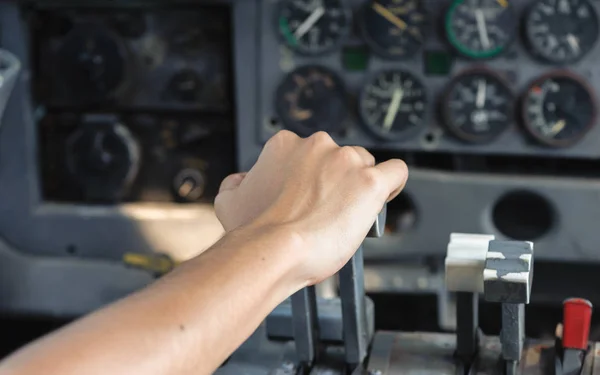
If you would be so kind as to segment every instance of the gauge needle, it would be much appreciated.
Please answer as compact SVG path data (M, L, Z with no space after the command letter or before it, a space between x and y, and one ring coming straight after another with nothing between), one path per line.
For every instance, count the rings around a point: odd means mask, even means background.
M579 41L577 37L572 34L568 34L566 37L568 43L573 50L574 52L579 53L580 49Z
M325 13L324 7L320 6L314 10L304 22L298 27L294 33L295 38L298 39L302 38L314 25Z
M391 129L398 113L399 108L403 98L404 94L403 90L401 88L397 88L394 92L384 121L383 127L385 131L389 132Z
M478 81L478 87L476 101L476 105L478 109L482 109L484 107L486 99L486 80L482 79Z
M408 27L408 26L405 21L404 21L396 16L390 11L383 6L378 3L373 3L372 7L376 12L403 31Z
M555 135L559 133L564 129L566 125L566 121L563 119L562 119L558 121L552 126L550 133L551 132L552 135Z
M477 25L482 45L485 49L489 49L490 47L490 41L488 36L487 27L484 14L482 9L476 9L475 12L475 16L477 21Z

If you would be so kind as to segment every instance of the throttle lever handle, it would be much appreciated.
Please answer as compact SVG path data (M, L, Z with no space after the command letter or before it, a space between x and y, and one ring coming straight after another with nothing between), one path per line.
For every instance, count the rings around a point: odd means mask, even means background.
M384 205L383 209L379 213L373 225L367 235L367 237L372 238L379 238L384 235L387 216L387 205Z

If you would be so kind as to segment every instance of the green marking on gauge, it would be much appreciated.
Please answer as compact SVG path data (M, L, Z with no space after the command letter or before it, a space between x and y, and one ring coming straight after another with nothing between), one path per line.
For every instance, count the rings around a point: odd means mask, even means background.
M465 2L465 0L455 0L450 7L446 15L445 27L449 42L461 53L471 58L476 59L485 59L497 56L505 50L505 46L500 46L490 50L480 51L475 51L465 46L458 38L452 26L452 20L458 6Z
M298 45L298 41L290 30L289 25L285 17L280 17L279 20L279 24L282 34L290 46L295 47Z

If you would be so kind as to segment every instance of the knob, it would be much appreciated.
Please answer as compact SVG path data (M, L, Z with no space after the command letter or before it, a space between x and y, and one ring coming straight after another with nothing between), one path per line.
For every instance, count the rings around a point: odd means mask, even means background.
M140 154L139 146L128 129L123 124L116 122L94 122L85 124L67 139L67 166L69 171L82 190L86 200L99 201L118 201L122 200L136 177L139 168Z
M176 99L182 102L188 103L197 101L200 97L202 86L202 79L194 70L183 70L174 75L169 85L170 90Z
M201 198L205 190L205 177L201 171L194 169L184 169L176 175L173 185L176 196L178 200L190 202L195 201Z

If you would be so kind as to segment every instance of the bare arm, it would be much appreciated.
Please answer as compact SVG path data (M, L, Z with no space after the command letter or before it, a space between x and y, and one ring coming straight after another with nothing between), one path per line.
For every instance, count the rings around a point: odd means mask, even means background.
M159 375L210 374L251 334L274 307L301 287L318 282L338 271L358 248L384 203L395 196L404 185L407 175L405 164L395 159L375 166L374 158L363 148L337 146L327 135L321 133L304 140L289 132L281 132L268 143L257 163L247 175L235 175L225 180L215 203L217 214L228 233L212 248L179 268L150 287L97 312L21 350L0 365L0 375L51 374L128 374Z
M286 233L275 229L259 233L247 228L227 236L202 256L189 262L147 289L87 317L33 344L6 361L0 368L1 374L119 374L209 374L252 333L268 313L279 303L299 287L297 281L288 277L290 261L283 256L293 257L292 249L296 246ZM282 252L267 251L277 246Z

